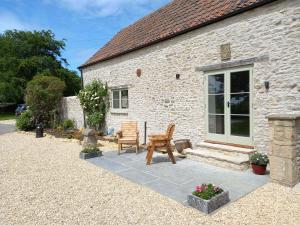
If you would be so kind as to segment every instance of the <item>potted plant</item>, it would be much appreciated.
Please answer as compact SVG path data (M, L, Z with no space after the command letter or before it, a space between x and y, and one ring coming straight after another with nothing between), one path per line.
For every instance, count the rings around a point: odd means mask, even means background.
M80 158L85 160L86 159L95 158L93 157L98 157L102 156L102 152L98 149L100 148L84 148L80 153Z
M267 155L260 153L256 152L250 156L250 160L252 168L254 173L260 175L264 175L266 171L267 164L269 163L269 159Z
M192 194L188 195L188 203L190 206L195 208L203 212L208 214L219 208L224 205L230 201L229 197L229 193L227 190L226 192L221 188L212 184L203 184L200 186L196 186L196 189Z

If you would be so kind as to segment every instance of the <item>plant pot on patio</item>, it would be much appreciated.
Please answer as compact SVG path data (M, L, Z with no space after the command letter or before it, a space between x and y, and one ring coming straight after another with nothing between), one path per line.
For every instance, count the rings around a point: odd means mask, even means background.
M88 159L102 156L102 150L101 152L98 148L90 149L87 148L85 149L84 150L80 152L80 158L86 160L84 159Z
M256 152L250 156L250 160L253 172L256 174L260 175L264 175L266 173L266 169L267 165L269 162L268 156L264 154Z
M212 212L226 204L230 201L229 197L229 193L227 190L226 192L220 188L211 184L205 185L207 184L202 184L201 186L197 186L195 191L187 197L188 203L188 205L201 211L207 214L211 213Z

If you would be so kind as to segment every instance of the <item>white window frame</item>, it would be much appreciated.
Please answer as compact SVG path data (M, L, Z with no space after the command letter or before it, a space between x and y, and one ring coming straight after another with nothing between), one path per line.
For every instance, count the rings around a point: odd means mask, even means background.
M111 112L114 113L128 113L129 105L129 89L127 88L115 88L117 89L112 89L111 92ZM121 96L122 91L127 91L128 93L128 107L126 108L121 108L122 106L122 100ZM119 108L114 108L114 92L119 92Z

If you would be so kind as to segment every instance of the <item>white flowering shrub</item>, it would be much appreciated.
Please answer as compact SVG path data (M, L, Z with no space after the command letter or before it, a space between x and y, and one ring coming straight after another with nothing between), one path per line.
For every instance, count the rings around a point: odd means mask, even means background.
M92 83L88 85L83 89L79 92L78 96L81 105L87 115L87 119L88 125L98 130L105 118L105 115L107 111L108 105L108 92L107 85L104 84L100 81L93 81Z

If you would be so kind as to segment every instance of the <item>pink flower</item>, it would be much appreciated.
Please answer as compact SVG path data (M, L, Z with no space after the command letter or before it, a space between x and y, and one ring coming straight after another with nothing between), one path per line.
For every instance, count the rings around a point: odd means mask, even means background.
M196 192L202 192L203 189L202 186L196 186Z

